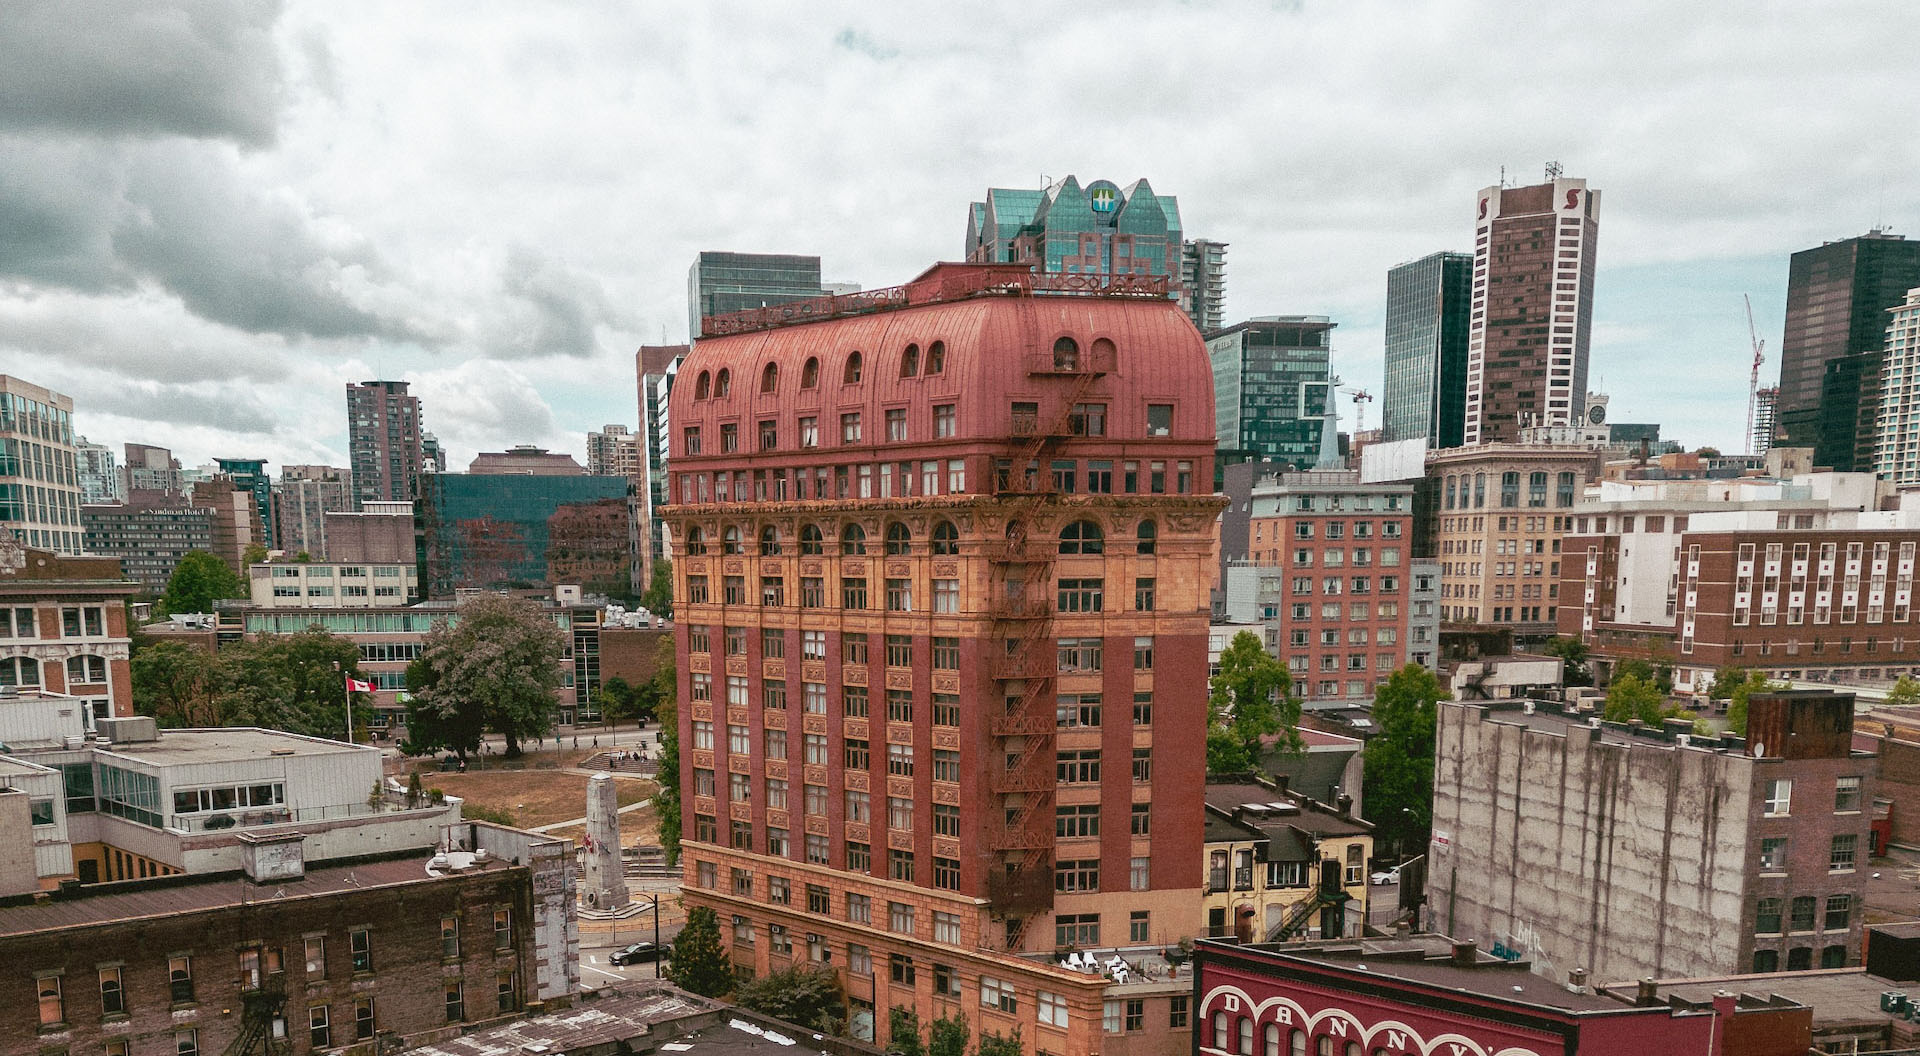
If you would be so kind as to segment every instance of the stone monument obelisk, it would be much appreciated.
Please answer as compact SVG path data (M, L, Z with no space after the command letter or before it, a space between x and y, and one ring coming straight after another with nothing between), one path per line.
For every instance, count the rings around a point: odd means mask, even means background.
M615 782L609 774L598 774L589 779L587 795L586 830L583 842L585 853L585 898L587 906L600 911L619 910L630 902L621 855L620 828Z

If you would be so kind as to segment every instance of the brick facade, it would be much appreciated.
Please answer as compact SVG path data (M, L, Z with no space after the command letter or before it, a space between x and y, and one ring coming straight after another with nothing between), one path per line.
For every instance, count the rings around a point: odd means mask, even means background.
M142 588L123 577L118 559L69 556L0 541L0 685L31 686L88 700L96 717L133 715L129 662L130 642L125 600Z

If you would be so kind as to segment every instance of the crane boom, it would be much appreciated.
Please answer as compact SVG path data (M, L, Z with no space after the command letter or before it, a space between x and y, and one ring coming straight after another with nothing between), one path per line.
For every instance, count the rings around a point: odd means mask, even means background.
M1752 310L1750 296L1743 295L1750 334L1750 339L1753 356L1750 373L1749 396L1746 420L1746 432L1748 447L1748 454L1752 454L1754 425L1760 369L1764 361L1764 341L1758 334Z

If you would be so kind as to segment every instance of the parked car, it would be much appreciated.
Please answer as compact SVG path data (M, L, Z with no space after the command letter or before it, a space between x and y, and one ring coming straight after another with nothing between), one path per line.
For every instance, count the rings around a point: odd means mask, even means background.
M1373 885L1385 885L1398 884L1400 877L1400 870L1397 866L1387 870L1372 872L1370 880Z
M612 964L618 966L656 961L661 957L664 951L653 943L648 941L642 941L627 946L613 953L609 958Z

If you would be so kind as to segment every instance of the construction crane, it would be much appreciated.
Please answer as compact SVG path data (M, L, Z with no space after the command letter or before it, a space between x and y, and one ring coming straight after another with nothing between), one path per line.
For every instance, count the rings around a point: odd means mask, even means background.
M1748 404L1746 422L1746 433L1749 447L1748 454L1754 454L1754 425L1760 370L1764 360L1764 340L1759 337L1752 310L1750 296L1743 295L1750 332L1750 338L1753 355L1751 367Z
M1364 404L1372 402L1375 397L1364 390L1356 388L1348 388L1341 390L1349 394L1355 405L1355 430L1356 434L1365 430L1364 419Z

